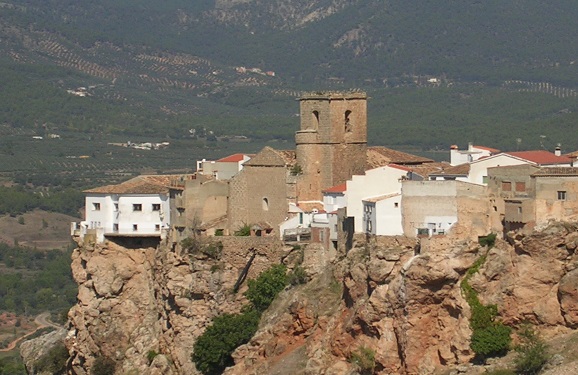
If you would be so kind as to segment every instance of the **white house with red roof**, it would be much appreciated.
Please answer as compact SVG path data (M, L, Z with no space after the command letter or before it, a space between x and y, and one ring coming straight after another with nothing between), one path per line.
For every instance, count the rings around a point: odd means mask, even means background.
M323 201L324 211L329 213L336 212L338 209L346 207L347 201L345 196L345 192L347 188L347 183L343 183L338 185L334 186L323 191Z
M220 180L229 180L243 169L243 164L251 159L253 155L237 153L214 161L208 161L204 159L200 161L197 161L197 173L205 175L210 175Z
M170 227L169 187L174 176L150 175L152 176L139 176L117 185L108 185L84 191L85 195L85 220L80 223L73 223L72 234L83 238L89 235L96 242L103 242L105 238L120 237L163 238Z
M470 142L468 145L468 149L464 150L459 150L458 145L452 145L450 149L450 164L454 166L466 163L470 163L479 159L493 155L498 154L500 150L488 147L482 146L478 146L474 145Z
M399 235L403 234L401 222L402 217L401 206L401 181L412 178L412 168L393 164L384 166L366 171L364 175L355 175L347 183L345 194L347 203L347 216L354 218L354 229L356 233L369 233L379 235Z
M509 166L527 164L542 167L568 167L572 166L572 159L565 156L557 155L551 152L544 150L537 150L533 151L505 152L479 159L471 163L468 176L455 179L478 184L487 185L488 168L503 166Z

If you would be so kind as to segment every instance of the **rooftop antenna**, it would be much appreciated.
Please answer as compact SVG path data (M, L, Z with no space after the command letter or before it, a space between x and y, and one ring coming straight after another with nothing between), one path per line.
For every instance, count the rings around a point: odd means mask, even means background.
M544 135L540 135L540 145L542 149L546 150L545 146L544 145L544 141L546 138L546 136Z

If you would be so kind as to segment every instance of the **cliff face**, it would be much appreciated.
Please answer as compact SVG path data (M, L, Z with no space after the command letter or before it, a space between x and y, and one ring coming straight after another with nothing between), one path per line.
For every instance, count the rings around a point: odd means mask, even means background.
M466 364L474 356L468 344L471 333L469 326L470 308L462 296L460 283L466 271L480 255L487 253L487 260L470 281L484 303L497 303L501 318L508 326L528 321L539 325L546 335L569 331L578 325L578 259L574 252L578 244L578 231L575 225L555 224L541 232L500 241L489 251L476 244L443 238L417 242L404 238L358 239L348 254L339 256L312 245L303 251L303 265L312 279L309 283L285 290L262 318L260 329L252 340L234 353L236 365L226 370L226 374L352 374L360 370L352 359L369 352L374 353L374 373L432 374L454 366ZM157 374L195 374L190 357L195 340L216 315L226 312L238 312L245 300L241 293L230 292L251 254L250 247L257 249L248 277L252 278L272 264L283 261L292 265L301 252L270 241L248 245L235 238L223 238L222 255L185 251L177 247L126 249L111 243L103 247L80 246L73 255L73 273L79 284L79 302L69 313L71 327L66 342L72 357L72 372L87 375L97 357L113 358L122 373Z

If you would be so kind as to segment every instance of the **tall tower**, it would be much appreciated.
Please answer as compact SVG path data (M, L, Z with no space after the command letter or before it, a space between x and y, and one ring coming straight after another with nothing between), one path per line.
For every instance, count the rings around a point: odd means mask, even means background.
M300 201L321 200L323 190L346 181L354 174L363 174L366 165L367 131L367 95L362 92L318 92L305 95L300 98L300 130L296 132L296 152L297 164L301 167L302 173L297 180L297 196Z

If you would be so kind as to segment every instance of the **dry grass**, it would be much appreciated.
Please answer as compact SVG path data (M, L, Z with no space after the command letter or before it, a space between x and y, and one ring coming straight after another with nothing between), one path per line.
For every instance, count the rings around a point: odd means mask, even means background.
M78 218L58 213L54 213L38 210L36 210L17 217L11 217L7 215L0 217L0 241L11 245L16 243L27 246L40 249L60 249L68 247L71 243L70 230L70 222L79 220ZM19 217L23 218L24 224L19 223Z

